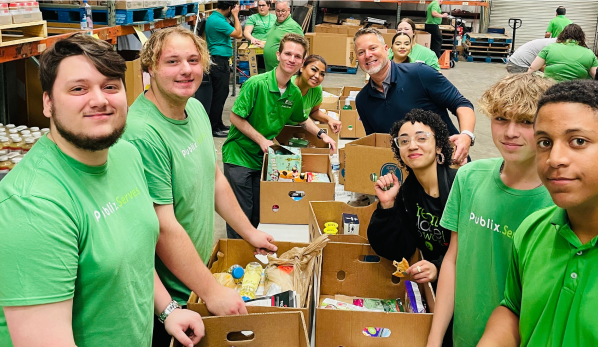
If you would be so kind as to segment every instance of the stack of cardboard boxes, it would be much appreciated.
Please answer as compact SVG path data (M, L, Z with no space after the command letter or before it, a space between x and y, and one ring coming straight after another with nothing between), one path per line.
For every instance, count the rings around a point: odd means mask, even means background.
M362 27L347 25L322 24L315 26L315 32L304 35L308 40L310 44L310 54L316 54L324 57L328 65L351 67L355 67L357 63L357 59L354 51L353 42L353 36Z

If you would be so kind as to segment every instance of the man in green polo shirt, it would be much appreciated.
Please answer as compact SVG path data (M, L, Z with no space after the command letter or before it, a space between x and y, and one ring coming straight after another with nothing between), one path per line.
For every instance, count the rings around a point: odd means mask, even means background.
M556 17L552 19L549 23L548 27L545 34L545 38L556 38L563 30L566 26L572 23L572 21L566 17L565 18L566 11L565 7L559 6L556 11Z
M303 111L302 95L299 88L289 80L302 66L309 47L307 40L301 35L291 33L284 36L280 42L277 58L280 63L273 71L251 77L243 86L229 116L233 125L223 147L224 174L229 181L240 205L255 228L259 225L260 176L264 154L273 143L272 139L277 136L289 120L298 123L305 129L331 145L331 151L335 150L336 144L326 133L315 125ZM227 233L229 238L240 238L237 232L227 223Z
M539 211L529 216L520 226L515 235L511 262L506 283L504 299L491 316L479 346L562 346L593 347L598 345L598 324L596 320L598 309L598 233L598 156L598 84L593 81L578 80L559 83L549 89L540 100L534 127L537 146L537 169L556 206Z
M440 58L442 51L442 35L439 27L442 22L442 18L448 17L448 13L442 14L441 7L443 0L434 0L427 6L426 14L425 31L431 34L431 40L430 49L435 52L438 58Z
M238 15L240 8L236 1L218 1L216 10L207 18L205 26L205 34L208 47L213 64L209 76L212 87L212 100L208 112L212 130L213 137L226 137L229 129L222 121L222 115L225 103L229 93L230 72L229 61L233 54L231 38L238 39L243 39L242 30ZM234 28L230 24L227 18L232 14L234 21Z
M283 1L277 1L275 7L275 11L277 19L276 21L268 33L263 55L265 64L266 72L270 71L277 67L279 62L277 58L277 53L279 50L279 44L285 34L290 33L298 34L303 36L303 31L300 25L293 20L290 9L289 2L285 0Z

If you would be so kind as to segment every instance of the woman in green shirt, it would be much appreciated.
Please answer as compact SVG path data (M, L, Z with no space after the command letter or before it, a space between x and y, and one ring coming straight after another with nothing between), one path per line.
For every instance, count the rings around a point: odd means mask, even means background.
M586 46L585 39L585 35L581 27L576 24L569 24L559 35L556 42L547 46L541 51L528 69L528 73L534 72L540 70L545 64L546 66L544 71L545 77L554 79L558 82L577 79L589 79L595 77L598 64L598 60L593 52Z
M439 71L440 71L440 66L436 54L430 49L417 43L415 29L416 31L415 23L411 19L407 18L403 18L399 23L397 27L397 32L403 32L411 37L412 45L411 50L409 54L410 62L422 62L427 65ZM393 59L394 54L391 49L389 52L389 59Z
M316 55L309 55L306 59L302 68L297 74L291 78L291 82L295 84L301 91L303 102L304 113L314 120L328 125L335 133L339 133L341 129L341 122L329 116L320 110L320 106L322 102L322 89L321 85L325 76L327 65L323 57Z
M392 61L398 64L405 63L410 63L411 61L409 55L411 51L412 47L412 40L410 36L403 32L398 32L400 33L395 34L392 40L392 45L391 49L393 53Z
M270 1L260 0L257 5L258 9L258 13L252 15L247 19L244 30L244 37L253 44L263 48L266 37L269 30L276 21L276 15L269 13Z

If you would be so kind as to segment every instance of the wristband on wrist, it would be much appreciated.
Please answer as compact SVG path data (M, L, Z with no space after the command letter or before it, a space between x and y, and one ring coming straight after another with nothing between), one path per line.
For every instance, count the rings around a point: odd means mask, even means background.
M160 322L164 324L165 319L176 309L180 309L182 307L174 300L172 300L160 315L158 318Z

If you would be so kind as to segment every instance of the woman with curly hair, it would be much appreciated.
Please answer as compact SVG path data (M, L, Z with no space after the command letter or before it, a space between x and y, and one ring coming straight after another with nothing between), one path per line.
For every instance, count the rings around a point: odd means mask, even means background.
M598 66L598 60L593 52L586 46L585 39L585 35L581 27L576 24L569 24L559 35L556 42L547 46L541 51L528 69L528 73L540 70L545 65L545 77L554 79L558 82L577 79L589 79L595 77Z

